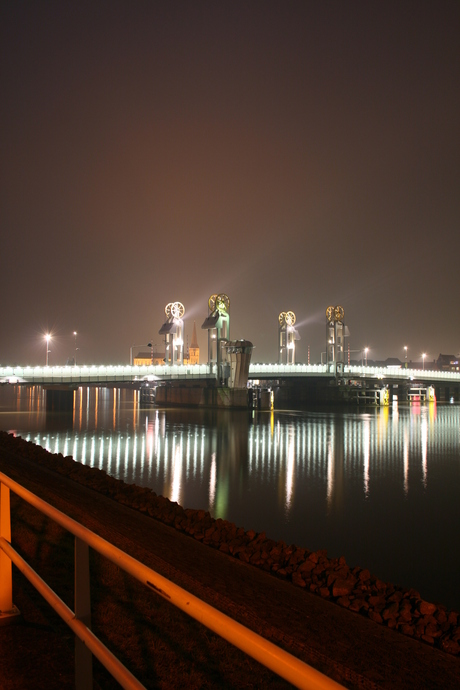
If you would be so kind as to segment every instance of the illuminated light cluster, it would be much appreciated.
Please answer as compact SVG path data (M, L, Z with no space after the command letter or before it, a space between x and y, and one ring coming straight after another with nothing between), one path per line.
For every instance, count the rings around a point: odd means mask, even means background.
M342 322L344 318L344 310L342 306L338 305L339 306L328 306L326 310L326 317L329 322Z
M211 312L217 311L226 313L229 311L230 303L229 297L224 293L216 294L211 295L208 301L208 306Z
M179 319L183 318L185 313L185 309L184 305L180 302L175 302L173 303L168 303L165 308L165 313L168 318Z
M288 311L286 312L281 312L279 315L279 322L280 326L294 326L296 319L295 313L292 311Z

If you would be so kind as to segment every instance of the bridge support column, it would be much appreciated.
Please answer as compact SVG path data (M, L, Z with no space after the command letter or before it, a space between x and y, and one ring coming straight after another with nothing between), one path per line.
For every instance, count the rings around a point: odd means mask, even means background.
M385 387L379 390L379 402L380 406L389 406L390 402L390 392L389 388Z
M74 391L68 388L62 389L49 388L45 390L46 400L46 412L68 412L73 410Z

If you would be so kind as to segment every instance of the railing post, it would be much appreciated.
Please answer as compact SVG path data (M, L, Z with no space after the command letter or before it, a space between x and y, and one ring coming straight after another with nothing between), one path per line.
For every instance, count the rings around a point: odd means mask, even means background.
M76 619L81 621L89 629L91 629L90 577L89 564L89 549L88 544L75 536L75 615ZM76 690L92 690L93 686L92 665L92 653L85 644L85 643L76 636L75 639L75 684Z
M12 563L10 558L0 548L0 625L10 623L16 620L19 613L18 609L13 605L12 596ZM11 543L10 492L9 487L0 482L0 537Z

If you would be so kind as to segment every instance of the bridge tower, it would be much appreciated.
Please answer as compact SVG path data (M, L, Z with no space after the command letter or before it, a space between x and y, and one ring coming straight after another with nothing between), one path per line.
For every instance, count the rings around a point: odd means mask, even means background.
M326 310L326 361L328 370L337 374L343 372L344 364L344 340L345 336L344 315L344 310L342 306L328 306Z
M208 331L208 362L211 372L215 371L217 379L220 385L226 385L230 374L229 366L227 362L226 353L224 349L230 338L230 315L229 313L230 301L225 293L211 295L208 301L208 315L200 328Z
M279 362L281 364L295 364L295 341L300 340L300 336L294 326L296 321L295 312L289 311L287 312L281 312L278 317L279 321L278 338Z
M165 363L168 365L183 364L184 347L183 332L183 318L185 311L184 305L179 302L166 304L165 311L167 319L159 331L159 335L164 335L165 339Z

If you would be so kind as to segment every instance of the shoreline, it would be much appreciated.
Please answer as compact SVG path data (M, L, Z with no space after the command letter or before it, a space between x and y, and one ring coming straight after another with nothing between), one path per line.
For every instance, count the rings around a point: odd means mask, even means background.
M404 588L385 582L374 576L365 568L348 566L344 557L328 558L325 550L313 551L267 538L264 532L259 533L241 528L225 520L212 518L209 512L202 510L186 509L151 490L110 477L105 471L78 463L70 456L53 454L31 442L0 431L0 448L28 459L131 508L151 517L204 544L312 593L341 607L357 613L375 622L455 656L460 656L460 615L441 604L424 601L415 589Z

